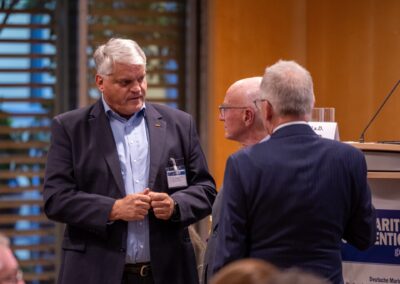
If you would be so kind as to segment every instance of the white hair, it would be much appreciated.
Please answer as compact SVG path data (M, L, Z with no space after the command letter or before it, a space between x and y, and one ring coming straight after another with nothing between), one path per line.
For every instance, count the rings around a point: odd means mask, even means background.
M98 47L94 53L94 57L97 73L101 75L108 75L112 73L114 63L124 63L138 65L146 65L146 57L143 51L138 44L134 41L129 39L115 38L111 38L108 42Z
M297 63L293 61L285 61L281 60L271 66L266 68L261 85L261 96L269 101L273 108L279 116L293 115L297 116L310 115L315 101L312 78L308 71Z

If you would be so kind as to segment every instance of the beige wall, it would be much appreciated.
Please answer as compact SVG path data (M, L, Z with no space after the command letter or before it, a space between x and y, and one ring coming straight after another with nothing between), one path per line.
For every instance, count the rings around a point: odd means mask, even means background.
M226 159L230 154L239 149L238 143L225 140L222 122L218 121L218 105L222 102L226 90L230 84L241 78L263 74L265 67L274 63L280 59L293 59L307 68L313 75L317 106L335 107L341 140L357 140L362 130L385 96L400 77L400 1L396 0L236 0L209 0L209 43L208 50L209 58L208 87L209 101L208 154L210 166L219 186L221 186ZM400 111L400 87L366 134L366 141L389 140L400 140L400 130L398 115Z

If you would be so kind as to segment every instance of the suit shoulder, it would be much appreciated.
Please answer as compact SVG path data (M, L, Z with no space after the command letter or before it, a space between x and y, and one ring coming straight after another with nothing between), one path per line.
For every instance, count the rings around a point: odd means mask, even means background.
M63 123L67 122L69 124L75 124L82 120L83 119L89 117L90 114L94 106L95 105L90 105L92 106L89 106L65 112L57 115L54 119L59 121Z
M359 149L355 147L350 144L338 141L327 139L323 139L324 143L329 147L335 150L335 153L344 155L350 157L357 157L363 158L364 156L363 152Z

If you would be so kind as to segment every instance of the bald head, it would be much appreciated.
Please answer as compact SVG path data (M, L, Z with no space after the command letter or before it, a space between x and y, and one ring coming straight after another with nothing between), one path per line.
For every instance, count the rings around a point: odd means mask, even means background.
M252 145L257 143L268 135L267 130L265 129L260 108L256 105L255 100L259 99L259 90L262 79L262 77L252 77L237 81L228 88L222 105L219 119L224 122L225 136L228 139L237 141L245 146Z
M250 77L252 78L247 78L237 81L229 87L226 94L226 99L230 102L239 103L244 106L255 107L253 101L257 99L259 95L259 90L262 79L262 77Z

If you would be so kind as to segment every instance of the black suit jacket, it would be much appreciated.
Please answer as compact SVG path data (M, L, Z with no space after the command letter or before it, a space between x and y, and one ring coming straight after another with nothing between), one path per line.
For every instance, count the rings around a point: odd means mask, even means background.
M349 145L335 141L321 138L307 125L297 124L281 128L272 134L269 140L233 154L228 160L224 178L221 214L219 225L214 270L218 269L227 263L243 257L251 257L264 259L282 268L296 266L328 278L334 283L342 283L341 252L341 242L342 238L359 249L365 249L374 244L376 236L376 223L375 212L371 202L371 193L367 183L367 172L365 160L361 151Z
M51 144L48 154L44 187L45 212L50 219L67 224L62 245L62 263L58 283L107 283L112 284L121 283L125 261L127 230L127 221L108 222L108 217L115 200L126 196L115 143L110 125L101 100L95 104L85 108L68 112L57 116L53 119ZM150 155L149 188L158 192L166 192L179 204L180 218L179 222L158 220L150 211L149 218L151 264L155 283L198 283L194 252L187 229L188 225L201 219L209 214L216 194L214 182L208 171L205 158L200 146L193 119L187 113L164 106L146 103L145 117L149 133ZM170 167L169 161L171 157L183 161L186 169L188 187L171 189L167 186L166 167Z

